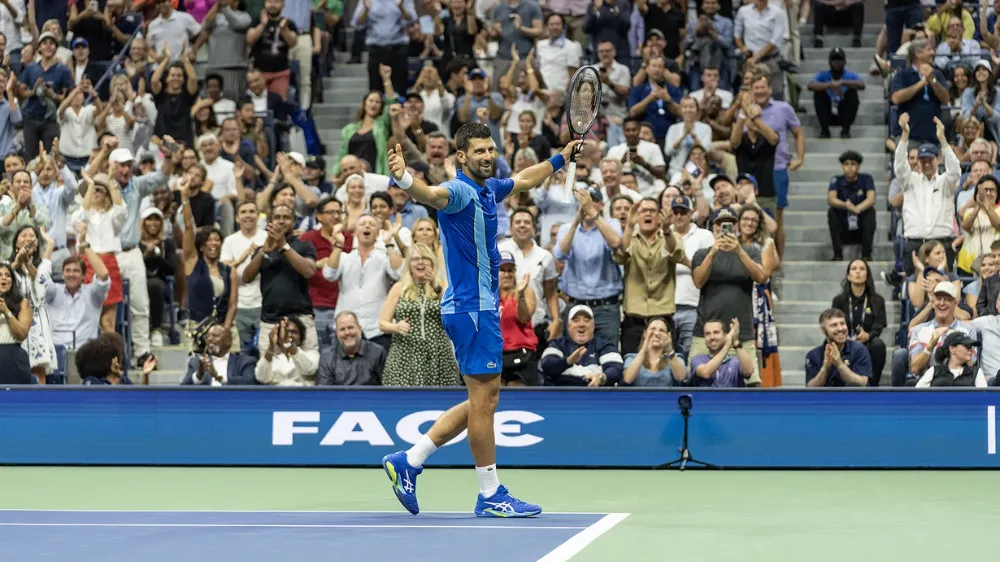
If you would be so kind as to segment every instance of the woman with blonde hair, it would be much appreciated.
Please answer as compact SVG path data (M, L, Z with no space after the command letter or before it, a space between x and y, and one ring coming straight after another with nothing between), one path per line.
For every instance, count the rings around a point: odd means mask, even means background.
M442 246L440 241L440 237L437 225L433 219L424 217L416 220L413 225L412 234L412 238L413 244L423 244L429 247L435 254L438 266L437 269L437 279L441 284L443 289L447 284L447 276Z
M361 175L353 174L345 180L344 185L346 192L346 200L344 206L344 229L353 232L355 228L357 221L361 216L367 214L369 210L369 206L365 191L365 180Z
M756 345L759 356L761 384L766 387L776 387L782 385L781 367L778 352L778 336L773 311L773 297L770 285L770 275L782 265L773 239L766 231L763 210L755 206L746 206L740 211L738 224L740 244L758 248L768 281L762 284L754 283L753 301L754 325Z
M392 335L392 340L386 360L382 380L384 386L455 386L461 383L458 367L441 319L440 300L443 291L436 279L438 263L436 254L428 245L416 243L411 249L401 280L392 287L383 306L379 319L379 327L384 333Z

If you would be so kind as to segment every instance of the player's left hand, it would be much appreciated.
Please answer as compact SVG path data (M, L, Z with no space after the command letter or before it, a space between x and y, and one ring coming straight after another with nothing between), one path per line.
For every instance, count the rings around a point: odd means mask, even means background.
M388 152L388 161L391 177L398 181L402 179L406 170L406 166L401 145L397 143L394 149L390 148Z
M564 147L561 153L567 163L569 163L576 147L585 141L579 140L573 140Z

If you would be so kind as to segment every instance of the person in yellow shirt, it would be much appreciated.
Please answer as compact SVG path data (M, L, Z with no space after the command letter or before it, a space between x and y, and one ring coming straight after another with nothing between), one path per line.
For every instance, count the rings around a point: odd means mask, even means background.
M975 24L972 15L962 7L962 0L937 0L938 3L934 12L925 23L925 27L928 33L931 33L938 37L943 36L947 28L948 22L953 15L962 19L963 25L963 39L972 39L975 32Z

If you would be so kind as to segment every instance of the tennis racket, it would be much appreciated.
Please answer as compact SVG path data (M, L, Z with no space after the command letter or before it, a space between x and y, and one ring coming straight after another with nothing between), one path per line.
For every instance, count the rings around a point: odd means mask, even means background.
M591 129L597 117L600 106L602 90L600 78L596 69L592 66L584 66L577 70L572 79L570 85L566 111L566 116L572 140L574 136L582 139ZM574 200L573 193L576 181L576 160L582 148L582 143L577 145L570 157L564 188L564 195L565 203L569 204Z

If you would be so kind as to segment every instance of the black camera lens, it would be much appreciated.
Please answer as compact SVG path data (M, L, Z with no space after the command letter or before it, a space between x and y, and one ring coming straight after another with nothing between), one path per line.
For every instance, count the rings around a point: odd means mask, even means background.
M678 405L680 409L684 411L692 409L692 396L688 394L683 394L678 397Z

